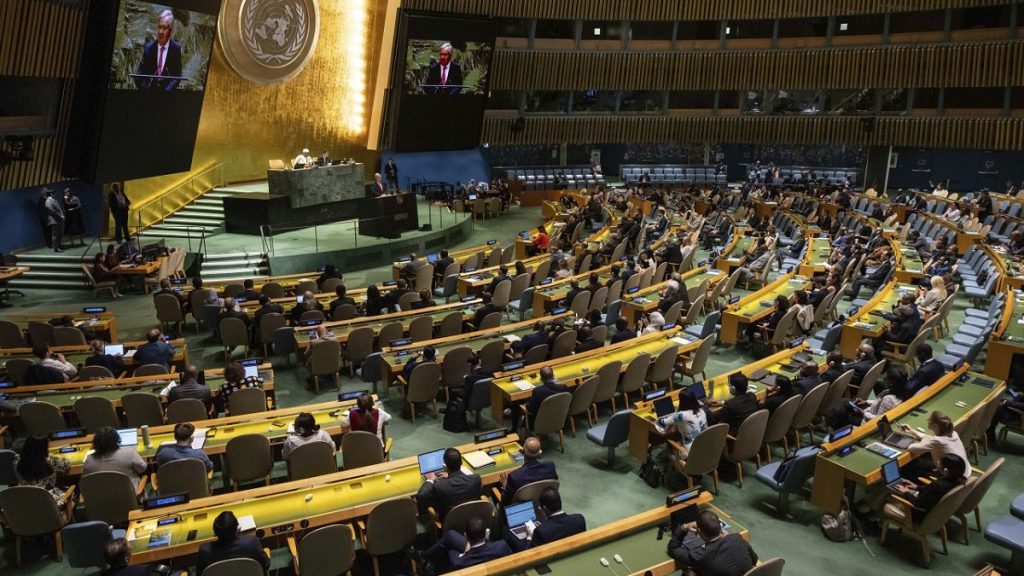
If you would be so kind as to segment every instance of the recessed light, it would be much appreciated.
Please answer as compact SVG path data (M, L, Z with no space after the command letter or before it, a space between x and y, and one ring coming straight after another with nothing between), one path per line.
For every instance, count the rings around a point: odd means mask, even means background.
M839 27L840 31L847 31L849 27L848 23L844 22L842 23L840 23Z

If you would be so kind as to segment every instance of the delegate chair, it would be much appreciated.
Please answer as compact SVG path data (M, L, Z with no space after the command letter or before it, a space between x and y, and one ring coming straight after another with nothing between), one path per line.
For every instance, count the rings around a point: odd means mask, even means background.
M412 545L416 538L417 510L415 501L410 498L399 498L378 503L371 511L364 522L360 520L357 524L362 538L362 549L371 556L375 576L381 576L379 557L400 552ZM414 563L410 562L410 566L415 569Z
M246 388L233 392L228 399L228 413L233 416L263 412L267 410L267 400L265 391L260 388Z
M86 514L90 520L99 520L114 526L122 526L127 524L129 512L139 508L139 496L143 493L146 483L144 479L140 481L138 487L133 486L130 478L125 473L110 471L100 471L81 476L79 485L84 503Z
M59 409L55 406L46 402L35 401L20 405L18 413L29 435L47 435L53 432L66 429L67 425Z
M967 484L955 487L945 495L939 501L926 515L919 524L914 522L911 515L909 502L897 498L895 503L888 503L884 505L880 543L884 545L888 536L890 525L895 525L901 529L901 533L918 540L921 545L924 563L929 566L932 560L929 536L936 533L940 534L943 552L948 554L948 539L946 524L960 506L970 490L973 478Z
M380 464L386 461L387 457L385 448L376 434L364 431L350 431L342 436L341 445L343 468L349 470Z
M20 566L22 561L22 538L48 535L53 535L58 563L62 559L63 549L62 530L64 522L56 501L49 491L37 486L12 486L0 492L0 509L4 514L6 526L15 537L15 545L16 565ZM69 490L65 495L66 513L70 517L72 503Z
M432 403L432 412L436 419L437 413L437 397L439 390L439 383L441 379L441 368L439 364L432 362L428 362L416 366L411 373L409 381L405 387L405 401L409 408L412 421L415 425L416 404L428 402Z
M313 441L300 446L290 453L287 463L289 480L293 481L337 472L337 463L335 457L335 450L333 442L329 443L318 441Z
M768 410L762 409L752 414L742 422L735 437L727 436L727 447L724 456L726 460L735 464L739 486L743 486L743 462L755 458L757 467L760 467L760 451L765 434L769 416Z
M122 407L127 427L139 428L144 425L149 426L158 426L164 424L164 417L160 399L157 395L146 392L132 392L121 397Z
M111 401L105 397L93 396L84 396L74 402L74 411L79 422L90 434L94 433L101 427L108 426L116 429L120 427L120 422L116 411Z
M111 528L106 522L98 521L86 521L65 525L61 531L64 545L64 550L67 555L69 566L73 568L105 568L107 564L104 555L104 546L111 538Z
M790 494L800 491L813 474L815 461L819 448L815 446L808 446L797 451L796 456L791 462L788 472L777 478L782 461L768 464L758 469L755 476L759 481L768 486L779 494L776 505L767 505L781 514L788 514Z
M699 477L709 473L713 475L716 495L719 487L718 466L725 448L729 428L727 424L722 423L709 427L699 434L691 446L684 462L673 456L672 461L678 472L687 478L688 487L693 487L693 477ZM668 440L669 445L674 449L676 454L682 453L682 446L674 440Z
M249 558L231 558L233 559L222 560L209 565L200 576L266 576L262 565L256 560Z
M295 574L301 576L303 565L307 570L307 574L315 574L334 575L349 574L355 560L355 534L348 524L336 524L322 527L306 534L297 542L294 536L289 536L287 541L292 557Z
M166 417L168 424L175 424L185 422L193 422L207 419L209 416L206 405L200 400L193 398L182 398L168 404L166 411Z
M155 484L158 494L165 495L180 493L188 493L191 500L209 496L211 493L208 473L204 464L201 460L193 458L185 458L171 461L159 466L156 473Z
M529 435L539 436L558 432L560 442L560 451L564 454L564 429L573 395L568 392L561 392L550 396L542 401L531 428L525 405L519 405L524 414L523 421Z
M268 437L257 434L244 434L231 439L227 444L225 455L227 470L225 476L235 491L240 490L240 485L251 482L261 481L266 485L270 485L270 474L273 464L273 458Z
M632 411L627 409L613 414L607 422L595 426L587 431L587 438L592 442L600 446L608 447L608 465L611 466L615 464L615 448L627 440L629 436L629 418Z

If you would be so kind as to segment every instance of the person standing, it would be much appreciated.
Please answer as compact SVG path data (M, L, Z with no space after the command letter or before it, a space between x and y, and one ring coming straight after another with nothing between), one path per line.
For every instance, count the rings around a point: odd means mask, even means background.
M47 247L52 247L52 242L46 208L47 194L48 189L43 188L37 200L37 218L40 224L44 241Z
M159 15L155 39L145 45L142 58L138 65L134 79L138 89L143 90L172 92L180 85L183 68L182 47L179 42L173 39L174 29L174 13L170 10L164 10Z
M109 194L108 205L115 224L115 239L117 243L121 243L122 239L127 240L131 239L128 225L129 219L130 201L121 188L120 184L113 183Z
M396 194L399 190L398 177L398 168L392 156L386 164L384 169L387 185L389 190L393 189Z
M66 214L66 219L65 234L71 237L79 237L80 241L78 246L84 246L84 240L85 230L84 221L81 210L82 206L80 199L72 193L70 188L64 189L64 207Z
M52 247L55 252L62 252L62 244L65 222L65 215L59 201L53 195L53 190L49 189L44 189L45 203L45 208L52 241Z

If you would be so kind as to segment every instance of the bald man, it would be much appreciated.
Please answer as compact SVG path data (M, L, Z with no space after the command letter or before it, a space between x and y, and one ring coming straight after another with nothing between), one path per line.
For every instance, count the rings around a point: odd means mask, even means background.
M534 436L526 439L521 451L524 457L523 465L518 469L510 473L502 475L501 479L502 489L501 500L504 505L511 504L516 491L520 488L531 483L546 480L557 480L558 476L553 462L540 460L542 453L540 440Z

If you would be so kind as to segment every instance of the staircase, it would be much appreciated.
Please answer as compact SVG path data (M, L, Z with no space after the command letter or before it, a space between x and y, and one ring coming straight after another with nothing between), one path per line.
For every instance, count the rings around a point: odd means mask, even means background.
M269 261L266 253L242 253L212 254L207 254L202 265L201 274L204 280L214 280L228 278L245 278L260 275L269 275Z
M46 252L37 254L18 254L17 259L18 265L28 266L32 269L24 275L10 281L10 288L86 289L84 274L81 269L82 259L81 255Z
M220 233L224 231L224 217L223 198L233 194L219 189L214 189L199 197L195 201L169 216L162 223L151 226L143 232L143 237L156 238L187 238L190 234L194 238L199 235L199 230L195 229L190 231L185 227L205 227L206 236Z

